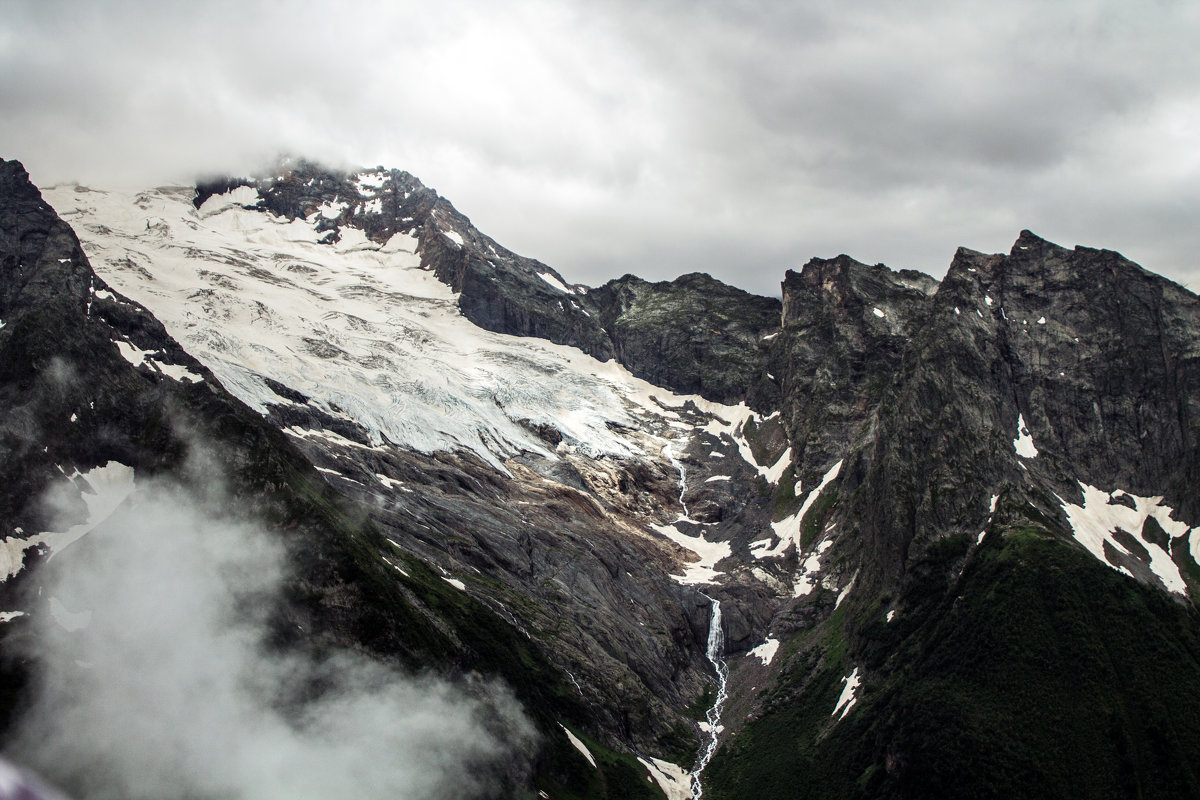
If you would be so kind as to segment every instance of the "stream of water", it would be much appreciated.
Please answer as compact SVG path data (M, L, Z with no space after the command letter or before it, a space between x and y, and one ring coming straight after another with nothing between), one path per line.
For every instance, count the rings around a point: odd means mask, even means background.
M683 511L683 519L690 519L689 513L684 499L684 495L687 489L686 475L683 464L676 458L673 452L672 445L669 443L663 447L663 452L672 464L678 470L680 478L679 477L680 490L678 499Z
M701 781L701 774L715 753L719 740L721 711L727 698L727 687L728 669L723 657L724 643L720 602L714 598L704 595L711 602L712 606L706 651L707 658L713 666L717 677L717 689L715 701L706 714L706 719L708 726L709 739L692 775L693 800L701 800L703 792Z

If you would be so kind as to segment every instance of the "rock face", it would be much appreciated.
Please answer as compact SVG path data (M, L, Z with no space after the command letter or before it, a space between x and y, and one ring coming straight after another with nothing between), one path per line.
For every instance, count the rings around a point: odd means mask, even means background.
M911 271L893 272L882 265L866 266L844 255L828 260L812 259L799 274L788 270L783 283L782 333L770 342L770 369L779 380L785 429L791 432L790 442L797 476L806 484L815 484L830 466L858 446L878 405L899 369L908 342L925 317L930 296L938 286L931 277Z
M684 393L694 393L724 403L738 403L752 394L773 407L779 397L766 373L766 337L779 331L780 304L773 299L754 296L699 273L693 273L669 282L649 283L629 274L588 292L586 302L610 337L616 358L637 376Z
M1024 231L1007 257L959 250L906 359L904 367L879 416L879 433L870 463L863 465L864 534L874 538L895 576L905 571L905 555L955 531L970 532L988 518L985 496L1012 492L1050 517L1061 516L1060 498L1079 499L1078 482L1144 496L1159 495L1185 519L1195 519L1194 472L1198 445L1193 418L1198 401L1197 355L1200 305L1192 294L1109 251L1061 248ZM1031 442L1024 458L1015 443L1024 438Z
M788 276L800 292L822 286L835 301L806 310L811 320L845 319L847 307L865 308L880 321L895 319L894 335L863 346L854 326L828 324L851 364L873 359L886 378L864 397L859 416L840 417L853 443L835 486L840 500L813 541L833 587L847 586L831 610L819 589L791 609L796 653L778 668L792 695L750 705L748 722L712 766L713 796L783 796L778 773L823 774L796 797L1035 796L1109 796L1130 787L1160 798L1198 791L1191 772L1150 764L1187 762L1200 744L1193 689L1185 690L1186 710L1150 699L1156 670L1169 669L1190 687L1197 686L1198 628L1194 473L1197 443L1191 420L1198 394L1196 367L1200 303L1194 295L1109 251L1061 248L1025 231L1007 256L959 250L944 281L923 303L918 293L904 294L908 311L857 301L865 291L821 274ZM1030 765L1017 771L961 754L990 752L1003 741L1003 763ZM1169 744L1145 731L1173 730ZM791 413L807 407L792 394ZM828 645L844 635L848 649ZM788 749L776 744L785 729Z

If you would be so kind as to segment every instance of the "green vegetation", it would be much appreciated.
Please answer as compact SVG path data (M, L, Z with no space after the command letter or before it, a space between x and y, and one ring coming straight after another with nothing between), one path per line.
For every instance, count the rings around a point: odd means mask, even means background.
M543 771L545 778L539 785L540 790L557 800L663 800L664 794L642 764L632 755L615 752L575 728L571 731L585 746L597 762L594 767L574 746L560 728L556 726L542 752L554 764L553 769Z
M715 688L712 684L708 684L705 688L704 692L690 705L684 710L684 715L691 719L698 721L705 721L708 710L712 707L715 697Z
M838 492L836 488L830 488L823 492L811 506L801 521L801 550L806 551L816 539L830 513L837 503L838 499Z
M824 659L808 659L809 674L791 676L798 693L780 699L712 761L708 774L711 798L806 798L1171 798L1200 796L1200 615L1159 590L1138 584L1034 526L992 531L982 546L968 556L972 537L956 536L931 545L920 563L913 566L898 601L902 612L892 623L884 623L878 602L859 620L847 619L845 629L864 679L855 708L839 723L829 717L850 664L837 656L842 626L834 618L824 624Z
M778 483L775 494L772 515L772 519L777 521L792 515L799 509L802 499L796 497L795 488L797 478L794 464L785 470Z

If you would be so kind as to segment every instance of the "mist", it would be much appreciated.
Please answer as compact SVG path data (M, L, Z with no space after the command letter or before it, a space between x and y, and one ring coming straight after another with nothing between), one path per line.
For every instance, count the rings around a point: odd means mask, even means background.
M190 492L171 485L139 483L135 492L104 524L47 562L30 655L39 662L36 696L5 751L8 758L32 768L81 800L162 798L474 798L492 794L494 769L527 748L534 734L511 696L500 686L474 686L470 692L437 678L405 676L361 655L341 653L330 656L283 654L263 647L269 621L288 571L282 544L256 524L227 514L221 491Z

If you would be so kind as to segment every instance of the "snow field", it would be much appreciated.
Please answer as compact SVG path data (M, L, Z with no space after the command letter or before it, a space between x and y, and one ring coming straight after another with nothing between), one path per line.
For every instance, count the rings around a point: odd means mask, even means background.
M420 239L399 233L381 247L353 228L343 226L339 246L321 245L313 220L287 220L241 207L258 199L252 189L209 198L197 213L185 191L166 189L134 195L59 187L46 191L47 200L76 225L94 269L114 288L150 309L182 345L210 368L225 387L260 413L289 402L266 387L268 377L305 394L316 409L360 424L375 446L391 443L423 452L470 450L502 472L504 460L524 450L555 458L519 421L553 425L563 433L568 446L593 457L640 455L638 447L609 427L609 421L640 429L650 420L678 418L662 405L681 406L687 399L637 379L615 362L600 363L577 349L483 331L460 315L453 292L420 266ZM744 412L694 398L699 406L740 422ZM170 228L170 237L144 237L149 215Z

